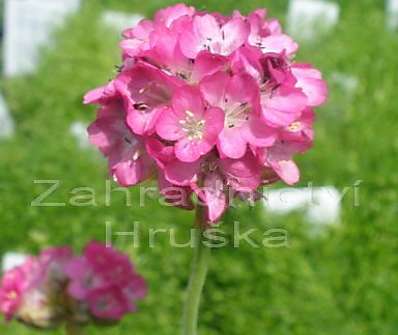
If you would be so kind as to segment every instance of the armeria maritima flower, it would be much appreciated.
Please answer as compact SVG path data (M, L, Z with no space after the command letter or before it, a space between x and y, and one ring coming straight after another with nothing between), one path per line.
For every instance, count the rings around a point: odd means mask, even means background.
M162 195L171 194L164 190L168 186L184 191L184 203L175 203L178 207L192 209L189 197L194 193L207 205L207 220L217 222L228 206L227 192L232 190L237 197L256 191L262 186L280 180L290 185L299 181L299 170L293 159L310 148L313 141L314 108L323 104L327 97L327 87L320 72L310 65L298 63L294 59L299 44L283 32L277 20L268 18L266 10L257 10L246 16L236 11L230 16L199 11L182 3L159 11L152 20L143 20L135 26L125 30L121 44L123 64L119 73L109 84L87 93L85 103L101 105L96 121L88 128L90 139L109 160L110 174L122 186L131 186L153 177L158 178Z
M54 248L46 249L37 257L30 257L21 265L6 272L3 277L0 284L0 311L8 321L15 318L30 326L45 329L54 328L68 322L73 322L84 325L90 322L108 323L112 324L120 320L123 316L136 310L136 301L143 298L146 294L147 290L146 282L136 271L133 265L127 256L114 249L103 245L97 242L92 242L87 245L83 256L75 256L69 247Z

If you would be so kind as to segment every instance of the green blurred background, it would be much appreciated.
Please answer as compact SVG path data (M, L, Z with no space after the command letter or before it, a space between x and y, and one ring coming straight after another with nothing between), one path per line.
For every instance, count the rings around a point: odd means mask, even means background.
M311 181L315 186L332 185L341 189L361 180L359 206L353 206L353 192L348 192L342 201L342 216L340 224L329 227L315 237L300 212L278 218L265 214L261 204L252 209L241 208L232 210L223 222L224 228L232 232L232 220L239 220L243 228L282 228L288 230L288 248L256 248L244 244L239 248L225 247L214 251L201 310L200 334L213 335L271 334L276 335L311 335L396 334L398 330L398 175L397 171L398 151L398 35L385 29L384 1L364 0L349 1L339 0L342 10L339 24L333 31L315 42L302 45L297 59L310 61L323 71L330 84L331 94L328 105L318 111L317 134L314 150L299 159L303 177L301 187ZM111 207L105 206L106 162L93 150L81 150L69 132L70 123L77 120L91 121L95 110L81 105L82 96L86 91L107 81L115 72L115 65L119 64L118 36L100 23L99 17L104 9L113 9L152 15L154 11L172 2L161 0L140 1L112 0L86 0L77 15L70 18L65 28L58 32L55 49L44 50L39 70L35 75L9 80L2 79L1 84L17 126L16 137L0 141L0 255L7 251L36 252L45 246L69 244L78 249L91 239L105 240L105 221L112 222L114 231L129 231L133 221L140 221L142 230L153 228L178 228L180 241L184 241L193 218L192 214L162 206L155 200L148 200L144 208L139 207L137 190L130 190L135 203L126 209L123 194L113 191ZM134 248L128 238L114 239L114 244L131 255L150 284L150 296L140 304L140 312L124 319L119 327L107 329L88 329L86 334L145 334L174 335L178 333L183 291L187 283L191 250L187 248L171 248L166 237L160 237L156 248L147 248L144 240L140 247ZM97 206L77 207L68 204L64 207L30 207L31 200L46 189L46 185L34 185L34 179L61 180L60 188L49 200L64 202L71 198L70 191L77 187L92 187L96 193ZM258 7L268 7L271 15L285 22L288 1L282 0L202 0L188 2L202 9L226 12L236 9L246 13ZM331 78L336 71L355 75L359 80L359 86L352 96ZM0 325L0 334L20 335L42 333L27 329L15 323Z

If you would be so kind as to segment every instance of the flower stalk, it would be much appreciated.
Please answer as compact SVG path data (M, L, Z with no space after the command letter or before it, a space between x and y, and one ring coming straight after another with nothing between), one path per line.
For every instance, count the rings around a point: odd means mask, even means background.
M208 265L211 252L210 248L204 243L203 237L203 233L206 228L206 223L204 211L204 207L199 205L196 207L196 215L194 231L195 231L194 248L194 252L190 277L183 314L182 331L182 335L197 335L199 310L201 297L208 270Z

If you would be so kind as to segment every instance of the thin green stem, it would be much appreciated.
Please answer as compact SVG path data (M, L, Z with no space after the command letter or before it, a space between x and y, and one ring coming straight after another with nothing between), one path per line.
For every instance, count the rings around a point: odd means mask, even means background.
M201 296L205 282L208 270L208 263L211 253L210 248L203 243L203 232L205 228L204 208L198 205L196 212L196 220L194 230L195 232L194 253L190 278L187 293L183 315L182 330L182 335L197 335L198 319Z

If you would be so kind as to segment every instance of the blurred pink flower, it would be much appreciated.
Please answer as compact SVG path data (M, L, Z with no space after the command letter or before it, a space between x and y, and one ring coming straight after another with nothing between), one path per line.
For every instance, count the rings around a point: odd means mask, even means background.
M98 242L91 242L85 249L83 256L75 258L68 263L65 268L65 272L69 279L68 292L73 298L87 304L94 317L99 318L118 320L125 314L135 310L135 301L144 297L147 291L147 287L143 278L137 274L131 262L127 256Z

